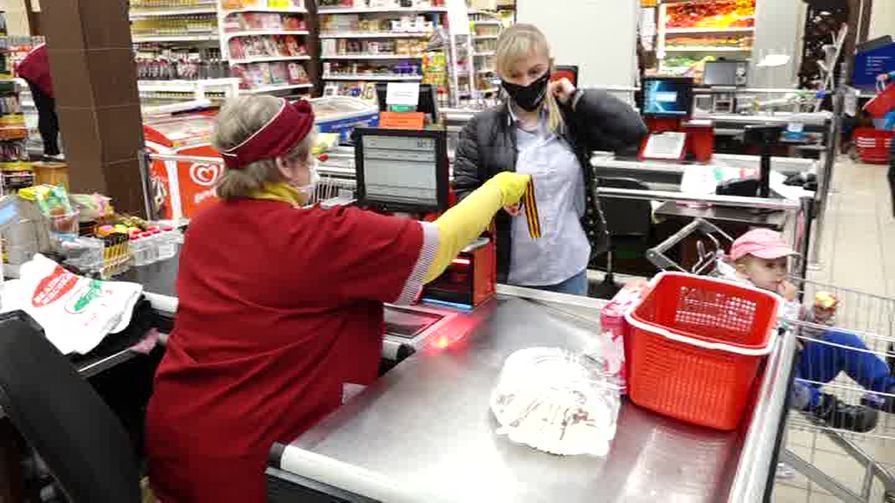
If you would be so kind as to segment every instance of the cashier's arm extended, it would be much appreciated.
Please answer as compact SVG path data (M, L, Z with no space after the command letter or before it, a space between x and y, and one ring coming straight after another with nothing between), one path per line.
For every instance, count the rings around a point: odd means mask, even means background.
M531 175L523 175L511 172L502 172L492 178L458 204L447 211L435 222L440 236L434 259L424 277L424 283L429 283L442 274L461 250L478 237L490 223L495 213L503 207L513 205L520 201L528 185Z

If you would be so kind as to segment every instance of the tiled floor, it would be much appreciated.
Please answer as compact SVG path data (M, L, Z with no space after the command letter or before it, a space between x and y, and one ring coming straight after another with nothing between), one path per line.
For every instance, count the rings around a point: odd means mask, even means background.
M893 218L886 175L887 166L856 164L844 158L837 164L821 249L821 269L810 274L817 281L895 298L895 222ZM824 435L808 431L789 430L786 444L794 452L854 491L860 492L864 469ZM821 503L838 500L800 474L791 479L778 481L774 492L775 501L782 503ZM860 443L879 462L887 463L890 470L895 471L895 442L873 438ZM887 417L878 429L883 428L891 435L895 434L895 418ZM874 501L882 502L882 487L877 483L874 488Z

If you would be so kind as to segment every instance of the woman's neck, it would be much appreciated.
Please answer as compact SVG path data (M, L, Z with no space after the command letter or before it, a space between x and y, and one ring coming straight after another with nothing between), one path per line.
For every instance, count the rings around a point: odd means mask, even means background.
M540 119L540 107L533 111L527 111L518 106L511 104L514 113L519 124L522 129L529 131L537 129Z

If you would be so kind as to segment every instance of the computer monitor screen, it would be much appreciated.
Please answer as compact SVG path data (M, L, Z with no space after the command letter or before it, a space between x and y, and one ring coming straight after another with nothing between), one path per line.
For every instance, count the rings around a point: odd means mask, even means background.
M643 85L643 100L642 113L647 116L666 117L689 117L692 111L693 101L693 80L688 78L656 77L644 78Z
M711 61L705 63L705 67L703 79L704 86L727 87L734 87L738 85L738 71L741 63L737 61Z
M356 129L356 176L358 183L358 199L363 206L369 206L388 211L425 212L443 211L447 208L448 172L445 131L380 129Z

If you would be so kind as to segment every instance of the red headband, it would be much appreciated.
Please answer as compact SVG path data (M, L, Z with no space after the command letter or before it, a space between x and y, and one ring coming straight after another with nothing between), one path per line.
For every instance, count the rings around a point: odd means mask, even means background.
M301 100L291 104L286 99L277 114L258 130L241 143L221 153L227 169L237 169L259 160L276 158L289 152L301 141L307 136L314 124L314 115L310 102Z

